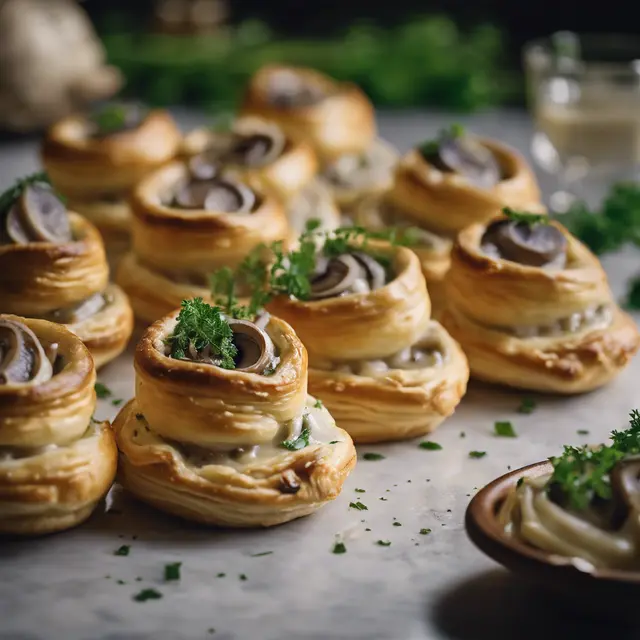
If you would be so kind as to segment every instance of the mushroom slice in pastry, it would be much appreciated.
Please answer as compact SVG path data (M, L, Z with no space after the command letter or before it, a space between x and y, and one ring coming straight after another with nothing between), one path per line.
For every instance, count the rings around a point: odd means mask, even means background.
M474 225L460 234L452 254L452 265L445 282L448 305L442 319L444 325L461 344L469 359L472 375L482 379L521 388L569 394L585 392L606 384L625 366L640 344L640 336L633 320L619 309L613 298L604 272L596 257L564 228L542 216L519 214L496 219L487 226Z
M117 286L108 284L108 267L100 234L88 221L74 212L70 212L49 186L38 180L36 176L24 179L13 188L13 201L4 220L4 233L0 233L0 296L3 310L20 315L43 318L66 325L86 343L99 366L113 359L124 349L132 331L133 314L125 295Z
M199 299L184 303L180 314L174 313L153 324L145 333L135 354L136 398L120 412L114 424L121 457L120 482L139 498L175 515L207 524L241 527L273 526L309 514L339 494L342 484L355 462L355 450L349 436L336 426L330 414L307 395L307 354L291 327L279 319L265 316L253 322L228 318ZM194 322L205 317L216 333L206 340L201 332L193 332Z
M97 423L92 420L96 399L94 388L95 370L90 353L77 337L60 325L41 320L31 320L8 315L0 315L0 533L39 534L66 529L85 520L112 484L115 474L117 457L114 436L108 423Z
M494 217L501 208L506 206L544 213L544 207L540 203L540 192L533 173L524 160L516 151L493 140L476 137L455 126L441 132L437 138L422 144L405 155L397 166L394 184L389 195L392 201L418 222L422 222L431 230L446 236L453 236L471 224L485 223Z
M137 318L146 322L152 322L179 306L182 300L197 297L210 298L209 275L222 267L235 267L257 246L290 239L290 232L283 206L278 199L263 190L261 182L238 174L221 171L206 179L194 175L188 164L176 162L164 167L141 182L136 189L132 200L133 212L133 252L123 260L117 274L117 280L130 298Z
M361 90L353 84L338 82L314 70L298 67L270 65L261 68L253 77L245 94L241 110L242 116L255 116L277 123L291 139L309 142L323 162L332 160L344 154L360 154L369 146L375 137L375 123L373 106Z
M280 294L269 305L269 310L292 325L307 347L310 361L309 378L310 391L322 401L343 428L358 442L374 442L404 439L430 432L452 413L464 394L469 373L466 358L456 343L438 323L430 319L430 302L418 259L409 249L369 243L364 247L355 243L351 251L332 257L318 255L307 301Z
M168 162L178 152L181 139L180 132L169 113L163 110L150 110L138 104L115 103L102 106L92 113L67 117L53 125L48 131L42 147L42 161L53 184L67 199L70 207L88 218L100 231L104 238L109 257L114 265L127 248L130 229L130 211L128 200L131 189L147 174Z
M193 174L205 179L210 179L221 170L232 170L240 174L261 179L282 198L286 200L296 195L313 179L318 167L315 154L308 144L290 139L278 124L254 117L245 117L235 121L230 130L222 131L203 128L194 130L186 136L182 146L182 153L188 160Z

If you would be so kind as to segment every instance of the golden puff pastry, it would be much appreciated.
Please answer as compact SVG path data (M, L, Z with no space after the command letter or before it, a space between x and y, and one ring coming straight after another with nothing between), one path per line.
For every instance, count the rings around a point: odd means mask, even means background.
M546 224L543 216L534 216L525 221L497 218L488 226L474 225L461 233L452 253L452 265L445 282L448 305L442 319L444 325L463 348L469 359L472 377L520 388L568 394L586 392L606 384L626 365L640 344L640 337L634 321L619 309L613 298L604 272L597 258L556 221Z
M108 105L94 114L70 116L53 125L48 131L42 147L42 162L54 185L68 200L69 206L91 220L102 233L110 255L121 254L128 245L130 212L127 200L132 187L150 172L172 159L179 150L181 135L170 114L163 110L149 110L133 105Z
M425 144L408 152L397 166L393 188L390 193L391 200L421 225L438 234L452 237L464 228L476 223L485 223L496 215L505 206L543 213L545 208L540 203L540 192L534 174L520 154L509 147L493 140L478 138L454 130L441 132L439 139Z
M352 214L353 210L362 199L368 196L384 192L393 185L395 167L399 160L399 152L388 143L380 139L376 139L365 149L361 153L344 154L323 166L322 177L330 188L335 199L342 212L348 216Z
M120 478L122 484L139 498L173 514L207 524L240 527L262 527L275 525L309 514L337 495L356 458L352 440L334 422L328 412L307 395L307 353L291 328L281 320L264 316L256 322L229 320L238 353L234 369L224 369L212 360L208 345L197 351L192 342L184 360L167 356L167 343L176 330L176 312L154 323L143 336L135 354L136 398L119 413L114 425L121 455Z
M412 217L391 199L389 190L385 193L364 198L356 207L352 216L355 224L369 231L380 232L395 230L399 238L406 240L408 246L417 256L420 261L432 306L432 315L437 316L444 307L444 278L450 266L450 254L454 243L451 239L433 232Z
M15 200L3 218L0 233L0 311L20 315L45 319L63 324L85 342L92 354L98 367L113 359L124 350L133 329L133 313L126 297L118 286L108 284L109 271L100 234L89 221L76 213L68 211L48 185L35 181L17 192Z
M465 357L457 344L436 321L430 319L430 303L419 261L414 253L405 248L369 243L366 249L354 244L353 251L329 258L318 255L309 300L304 301L278 295L269 305L270 311L290 323L303 341L309 353L309 388L327 407L340 427L346 430L356 442L378 442L410 438L432 431L453 412L465 392L469 373Z
M260 178L285 201L296 195L312 181L318 169L318 162L314 152L308 144L299 140L295 141L287 137L278 124L254 117L246 117L236 120L229 131L217 131L206 128L199 128L186 135L182 145L182 155L188 159L195 171L203 172L211 177L213 168L217 166L229 168L247 176Z
M307 68L276 65L267 65L258 70L251 80L241 107L241 115L252 115L278 123L286 133L294 139L306 141L311 144L323 163L345 154L360 154L372 143L376 133L374 110L370 101L356 85L338 82L319 72Z
M132 226L133 252L124 259L118 269L117 281L129 296L138 320L151 323L180 305L181 300L196 297L208 297L210 274L222 267L235 267L259 244L291 239L286 216L280 202L270 194L255 187L253 182L233 174L221 174L209 179L198 178L184 163L177 162L164 167L141 182L135 190L132 199L133 221Z
M93 422L92 417L96 402L94 387L95 370L90 353L77 337L60 325L42 320L23 319L16 316L0 315L0 532L27 535L44 534L66 529L85 521L112 484L116 473L117 453L114 436L109 424Z

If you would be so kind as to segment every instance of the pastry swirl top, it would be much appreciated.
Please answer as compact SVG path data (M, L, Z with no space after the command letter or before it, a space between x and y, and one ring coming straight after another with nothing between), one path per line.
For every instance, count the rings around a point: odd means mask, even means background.
M348 153L359 153L364 151L375 138L375 123L373 106L361 90L353 84L337 82L321 73L308 68L268 65L261 68L253 77L246 92L241 109L242 115L255 115L278 123L288 135L295 139L305 140L309 142L323 161Z
M88 350L77 337L60 325L42 320L25 319L9 315L0 315L0 446L31 448L68 443L80 437L86 431L95 407L95 370Z
M132 230L134 251L141 261L160 271L180 271L207 275L221 266L235 266L257 245L285 239L288 234L287 219L279 202L251 181L226 174L206 180L194 178L185 164L176 162L161 169L146 178L134 190L132 201L133 217Z

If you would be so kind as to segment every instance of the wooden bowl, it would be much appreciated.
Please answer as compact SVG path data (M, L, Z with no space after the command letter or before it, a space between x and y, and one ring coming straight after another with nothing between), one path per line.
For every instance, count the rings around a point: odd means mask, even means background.
M497 518L500 506L521 477L535 477L550 473L552 468L549 462L544 461L513 471L498 478L479 491L472 500L466 512L465 523L468 536L479 549L508 569L553 592L556 597L590 615L599 614L618 618L638 615L634 608L640 600L640 572L605 569L594 569L571 558L565 557L538 549L505 533Z

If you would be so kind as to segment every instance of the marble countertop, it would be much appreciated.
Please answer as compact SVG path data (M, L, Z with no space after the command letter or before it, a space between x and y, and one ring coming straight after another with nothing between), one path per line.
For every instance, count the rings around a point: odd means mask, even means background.
M0 638L15 640L172 640L210 638L221 640L424 640L531 640L539 638L638 638L636 631L574 616L481 554L467 539L463 524L465 508L474 492L499 474L559 452L561 444L603 441L611 429L624 427L630 410L638 406L639 357L610 387L585 396L567 399L538 395L536 410L530 416L516 413L523 394L473 383L458 410L431 438L443 446L441 452L418 449L417 441L359 448L384 454L383 461L360 460L337 500L309 518L265 531L220 531L183 523L134 501L116 488L88 523L70 532L35 540L0 542ZM519 111L499 111L459 119L479 133L500 138L526 152L532 128L526 116ZM427 137L450 119L443 114L381 114L381 133L404 150L416 139ZM37 141L19 140L0 145L0 189L37 166ZM113 398L127 399L134 394L130 352L102 370L98 378L113 391ZM616 294L622 294L625 279L638 269L637 255L630 252L609 257L604 261ZM511 420L519 436L513 440L493 436L495 420ZM164 564L182 562L181 581L164 583ZM138 603L131 598L141 589L152 587L163 593L162 599ZM97 417L112 417L117 410L109 400L101 400ZM177 113L185 129L204 119L185 112ZM346 554L332 554L335 538L345 541ZM369 510L349 510L349 502L358 497ZM127 558L113 553L122 544L131 545ZM472 449L488 452L482 460L467 457ZM389 547L377 546L376 540L391 540ZM589 429L590 436L578 436L577 429Z

